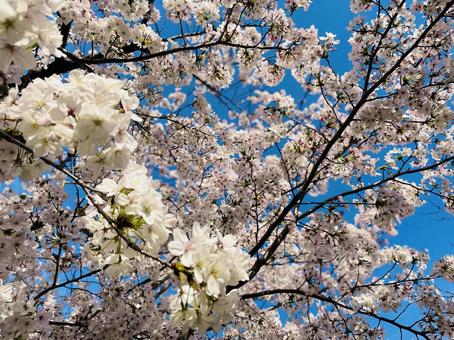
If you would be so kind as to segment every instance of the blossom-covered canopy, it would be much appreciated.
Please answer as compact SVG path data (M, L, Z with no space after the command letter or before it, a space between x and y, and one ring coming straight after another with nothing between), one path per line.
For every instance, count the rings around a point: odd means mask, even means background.
M0 339L186 339L190 338L281 339L383 339L393 327L404 338L454 338L454 255L448 255L429 265L429 253L387 242L399 232L399 224L429 200L454 213L453 167L454 157L452 98L453 65L452 58L454 0L350 0L350 7L355 16L349 24L351 69L341 74L331 63L332 53L340 42L334 33L322 33L313 25L294 18L310 9L312 0L33 0L0 0L0 271Z

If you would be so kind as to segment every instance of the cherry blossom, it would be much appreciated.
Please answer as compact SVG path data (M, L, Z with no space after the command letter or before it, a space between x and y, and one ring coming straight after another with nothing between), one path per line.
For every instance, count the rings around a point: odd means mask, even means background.
M249 263L249 256L236 246L236 238L232 235L210 237L210 230L194 223L190 240L181 229L174 229L173 234L174 239L168 244L170 254L181 257L181 261L176 264L176 270L179 275L180 290L175 299L172 313L174 321L183 323L185 331L199 329L202 333L209 329L218 330L220 325L228 320L227 316L233 312L235 303L238 299L237 293L233 290L226 294L226 286L233 286L240 282L249 278L247 271Z
M351 69L339 70L335 61L347 42L339 32L325 32L311 23L309 10L321 0L213 0L115 1L0 0L0 339L171 339L238 338L251 339L386 338L398 331L405 338L452 338L454 258L396 242L402 223L430 207L448 223L454 211L453 168L452 59L454 2L450 0L353 0L345 4L353 13L348 27Z

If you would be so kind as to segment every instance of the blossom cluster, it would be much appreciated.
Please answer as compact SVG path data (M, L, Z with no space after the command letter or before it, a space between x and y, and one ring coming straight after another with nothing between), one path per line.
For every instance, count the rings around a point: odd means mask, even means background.
M20 281L8 282L3 282L0 278L0 304L3 308L0 312L0 323L2 326L0 329L0 338L13 339L21 336L19 334L26 334L32 330L39 321L39 313L34 312L33 301L28 300L27 293L27 288L26 284Z
M404 218L413 214L416 208L420 206L425 202L420 199L420 194L413 184L404 181L400 181L373 191L366 192L371 203L369 207L360 207L359 212L356 217L356 222L361 225L365 225L372 224L389 233L394 235L397 233L395 226Z
M203 333L208 329L218 330L220 325L229 320L231 314L237 298L237 292L233 290L226 294L227 286L233 286L240 282L249 278L247 271L250 257L237 246L236 238L232 235L221 236L220 234L214 237L210 236L210 229L194 224L190 239L182 229L174 229L173 234L173 239L168 245L169 253L179 257L176 267L179 277L179 291L173 303L172 314L174 322L183 322L184 330L197 329Z
M192 15L197 23L202 25L204 24L208 24L219 19L220 15L219 1L202 1L172 0L164 0L163 5L167 12L168 17L172 20L177 22L182 19L185 20L189 20Z
M147 168L131 162L126 169L124 175L116 181L108 178L104 179L95 189L101 192L96 201L96 205L88 208L87 215L83 217L83 223L91 234L90 246L86 250L88 255L94 259L102 266L108 265L107 272L111 275L118 275L134 271L132 260L146 260L143 254L156 256L168 237L174 219L163 203L161 194L157 190L157 184L147 174Z
M436 273L447 280L452 281L450 282L454 281L454 255L449 255L444 257L440 260L435 263L433 270Z
M118 51L120 47L128 43L136 43L149 49L150 52L156 52L162 50L166 45L152 27L141 22L136 21L138 17L143 16L150 10L147 1L139 0L141 1L98 1L97 4L101 10L105 13L105 16L97 16L95 11L91 10L90 3L84 1L76 2L71 6L67 6L59 12L65 23L71 23L74 30L79 31L84 40L96 39L96 51L104 53ZM159 19L159 13L155 9L152 13L157 15L157 17L149 13L155 19ZM117 15L120 10L123 16Z
M124 85L123 81L96 75L91 73L87 74L81 71L71 71L66 81L56 76L44 80L38 79L29 84L21 93L20 97L13 101L6 111L5 124L8 124L10 134L24 141L26 145L33 149L34 156L49 156L53 158L60 156L67 152L85 157L87 164L96 175L103 167L116 168L123 168L127 166L130 153L137 147L137 141L129 134L128 129L130 122L134 117L132 110L138 106L138 99L123 89ZM27 166L28 171L35 175L43 170L36 163ZM8 161L17 155L11 150L1 155L2 161Z
M62 38L52 14L62 8L65 4L65 0L1 0L0 5L1 9L0 14L0 71L7 73L12 63L20 70L29 69L33 68L36 64L35 56L33 51L36 46L40 46L42 55L52 55L57 56L62 55L58 50L62 42Z
M7 306L8 303L12 302L13 296L13 288L12 284L3 284L3 280L0 280L0 302L3 306ZM0 321L1 321L7 317L7 308L5 308L0 314Z
M16 163L18 159L20 151L18 147L11 143L10 143L3 139L0 139L0 180L10 179L13 178L17 170Z

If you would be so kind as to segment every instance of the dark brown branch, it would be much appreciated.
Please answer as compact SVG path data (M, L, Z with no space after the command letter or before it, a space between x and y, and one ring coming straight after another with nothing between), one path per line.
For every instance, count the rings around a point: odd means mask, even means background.
M92 73L92 70L84 64L77 61L74 61L63 58L56 58L53 62L46 66L46 68L31 71L21 78L21 84L18 89L24 89L29 83L35 79L39 78L41 79L50 77L53 75L57 75L66 73L76 69L84 69Z
M58 284L54 284L45 289L39 293L34 297L34 300L37 301L43 296L50 292L51 291L58 288L63 287L69 284L80 281L82 279L87 277L92 276L108 268L109 266L110 265L105 265L102 269L98 269L91 271L87 273L74 278Z

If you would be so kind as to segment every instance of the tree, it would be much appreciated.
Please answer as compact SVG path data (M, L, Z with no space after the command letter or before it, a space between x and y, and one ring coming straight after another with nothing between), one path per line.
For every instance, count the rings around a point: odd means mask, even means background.
M6 339L136 339L208 337L252 339L382 338L386 329L397 328L403 338L454 338L454 301L451 292L441 289L454 280L454 256L448 255L427 269L428 254L405 246L391 246L385 241L397 232L398 224L431 197L438 199L451 214L454 210L452 180L454 156L452 98L452 24L454 0L351 0L351 10L358 15L350 22L351 70L340 75L332 65L331 56L339 42L331 32L321 36L314 26L304 27L293 17L310 6L311 0L289 0L284 3L267 0L166 0L161 3L143 0L90 1L86 0L0 0L0 181L4 182L0 200L0 337ZM283 79L293 79L298 89L282 88Z

